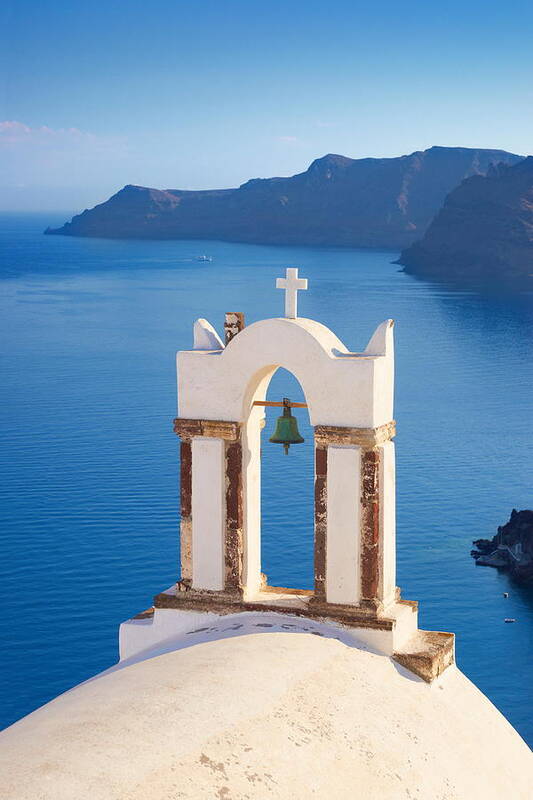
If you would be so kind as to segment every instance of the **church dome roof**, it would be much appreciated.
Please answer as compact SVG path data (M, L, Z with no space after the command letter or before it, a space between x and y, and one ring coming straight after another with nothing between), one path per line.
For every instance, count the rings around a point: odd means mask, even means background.
M429 686L385 656L309 633L266 632L198 644L114 669L67 692L0 734L0 795L11 800L148 800L238 800L262 798L364 798L368 800L424 800L527 799L533 780L533 761L529 748L485 696L454 666Z

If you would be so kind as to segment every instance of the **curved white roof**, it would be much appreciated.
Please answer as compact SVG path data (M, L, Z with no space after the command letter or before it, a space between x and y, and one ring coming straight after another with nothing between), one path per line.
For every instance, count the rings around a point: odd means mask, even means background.
M309 798L392 800L419 798L423 800L529 799L533 776L533 757L528 747L492 704L455 668L450 668L431 686L411 675L388 658L331 639L304 633L262 633L202 643L111 671L68 692L0 734L0 797L12 800L213 800Z

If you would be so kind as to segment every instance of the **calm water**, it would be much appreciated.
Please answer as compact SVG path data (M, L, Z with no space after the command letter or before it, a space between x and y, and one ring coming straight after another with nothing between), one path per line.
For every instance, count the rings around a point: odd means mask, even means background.
M178 446L170 425L175 412L175 350L190 346L194 318L205 316L221 330L224 310L244 310L249 321L282 314L283 296L273 285L285 266L297 265L310 280L310 290L301 296L299 313L330 325L352 350L363 349L377 324L389 316L396 319L398 454L398 581L405 597L420 600L420 627L457 632L457 662L533 745L533 592L488 568L477 568L469 555L473 538L492 536L514 508L532 508L533 297L529 296L483 296L425 284L398 272L392 253L253 246L223 243L102 241L41 236L44 225L62 223L63 215L0 217L2 400L0 423L3 454L0 487L0 602L0 725L6 725L116 660L118 623L151 604L152 595L176 580L178 553ZM267 444L275 415L270 414L264 436L264 514L263 569L277 585L310 586L312 570L312 442L305 412L299 413L300 428L307 441L285 457L280 446ZM302 397L294 378L279 372L271 383L269 397ZM202 252L214 256L211 264L194 260ZM504 617L516 617L515 625L503 624Z

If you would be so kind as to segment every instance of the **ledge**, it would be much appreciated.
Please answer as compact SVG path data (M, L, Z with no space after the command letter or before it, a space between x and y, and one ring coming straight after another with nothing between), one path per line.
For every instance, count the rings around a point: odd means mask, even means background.
M245 599L238 595L219 592L198 591L178 585L176 589L164 592L155 596L154 601L155 608L168 608L185 609L223 614L232 614L241 612L262 610L308 617L312 619L330 620L350 627L392 631L396 622L394 618L378 616L373 609L327 603L317 599L312 591L303 591L278 587L265 587L253 598Z
M376 428L355 428L347 427L318 425L314 427L315 435L315 444L318 446L337 445L356 445L368 448L374 447L384 443L393 438L396 434L396 422L393 420Z
M416 634L407 641L404 647L393 655L394 660L429 683L445 671L447 667L454 663L455 659L454 654L455 634L446 632L418 630Z
M231 421L209 420L204 420L184 418L175 418L173 421L173 431L184 440L189 440L194 437L207 437L220 438L230 442L238 441L240 437L240 423Z
M181 581L154 597L154 608L159 609L174 609L227 615L253 611L273 612L323 621L330 621L352 629L363 629L394 633L399 623L398 611L403 608L402 616L410 611L416 614L418 606L416 601L403 600L398 596L394 605L383 616L374 609L357 606L331 604L319 599L313 591L279 587L265 586L252 598L243 598L241 594L222 591L200 591L192 589L188 581ZM389 653L395 661L424 680L430 683L454 663L454 649L455 637L453 633L434 631L416 630L399 649ZM150 614L151 608L138 617Z

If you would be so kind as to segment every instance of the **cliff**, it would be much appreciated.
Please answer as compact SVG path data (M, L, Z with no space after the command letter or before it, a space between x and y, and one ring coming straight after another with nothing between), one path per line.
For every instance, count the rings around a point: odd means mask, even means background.
M215 239L262 243L401 248L410 244L423 233L449 191L467 176L485 173L491 165L501 162L516 163L521 157L499 150L434 147L397 158L350 159L339 155L328 155L313 162L305 172L286 178L253 179L235 189L202 191L162 190L128 185L104 203L75 217L59 229L45 231L50 234L120 238L184 238Z
M499 279L529 281L533 278L533 156L529 157L512 166L501 165L491 168L486 176L476 175L466 179L448 195L442 208L428 228L423 238L402 252L398 263L403 264L408 272L423 275L462 281Z
M513 508L509 521L503 526L498 527L497 534L491 539L478 539L473 542L476 549L471 552L477 564L507 568L516 579L527 581L533 581L533 510L527 510L517 511Z

